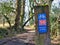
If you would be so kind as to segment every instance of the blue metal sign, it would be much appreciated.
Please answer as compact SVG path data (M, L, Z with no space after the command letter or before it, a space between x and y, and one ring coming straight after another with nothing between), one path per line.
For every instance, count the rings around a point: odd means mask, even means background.
M39 13L38 16L38 31L41 35L42 34L47 32L47 22L46 17L46 13Z

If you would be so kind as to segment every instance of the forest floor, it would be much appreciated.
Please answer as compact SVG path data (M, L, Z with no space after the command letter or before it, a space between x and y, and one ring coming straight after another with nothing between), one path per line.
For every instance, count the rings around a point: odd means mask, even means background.
M27 32L20 34L16 34L15 36L6 38L0 40L0 45L35 45L35 30L30 28L31 27L26 28L28 27L24 27L27 29ZM56 37L54 41L53 39L51 42L52 44L50 45L60 45L60 44L57 43L60 43L60 41L56 40ZM33 26L32 25L32 27L33 27Z

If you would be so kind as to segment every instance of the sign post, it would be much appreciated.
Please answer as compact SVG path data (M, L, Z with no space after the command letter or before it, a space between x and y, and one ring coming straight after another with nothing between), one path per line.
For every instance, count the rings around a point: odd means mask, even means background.
M36 26L35 24L36 30L36 45L51 45L50 40L50 35L49 22L49 6L47 5L43 6L43 5L39 6L34 6L34 10L35 18L35 22Z

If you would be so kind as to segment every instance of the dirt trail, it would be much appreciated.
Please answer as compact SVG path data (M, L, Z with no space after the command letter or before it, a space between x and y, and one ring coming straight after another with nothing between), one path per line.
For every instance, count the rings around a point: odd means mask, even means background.
M34 35L35 37L35 31L28 31L27 33L19 34L18 33L15 37L3 39L4 40L0 40L0 45L35 45L35 40L34 42L35 38Z
M33 30L30 31L30 29L28 32L20 34L18 34L15 36L11 38L7 38L0 40L0 45L35 45L35 31ZM60 44L56 44L57 42L56 43L53 39L51 42L53 43L50 45L60 45ZM59 42L60 42L60 41L59 40Z

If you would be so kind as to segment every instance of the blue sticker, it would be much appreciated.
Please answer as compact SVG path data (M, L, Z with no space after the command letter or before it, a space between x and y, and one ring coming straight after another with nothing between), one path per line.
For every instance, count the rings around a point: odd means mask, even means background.
M46 17L46 13L42 13L40 14L39 12L38 17L38 32L41 34L47 33L47 22Z

